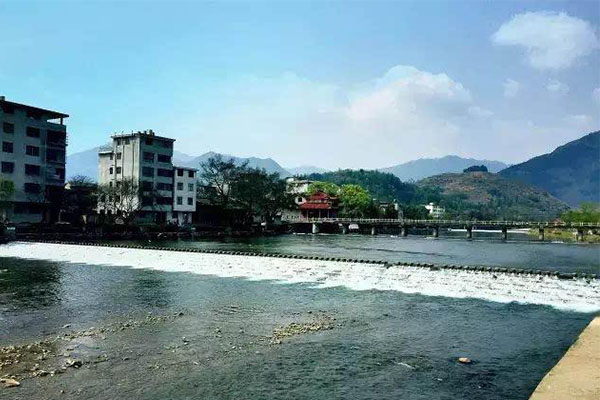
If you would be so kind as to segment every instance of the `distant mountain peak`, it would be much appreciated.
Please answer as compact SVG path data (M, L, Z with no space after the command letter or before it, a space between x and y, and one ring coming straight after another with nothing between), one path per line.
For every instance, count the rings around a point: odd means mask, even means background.
M512 166L500 171L500 175L515 180L528 183L543 189L572 206L577 207L583 202L600 202L600 131L596 131L560 146L550 153L535 157L525 162Z
M465 158L455 155L449 155L437 158L424 158L413 160L387 168L380 169L380 171L392 173L404 181L417 181L424 178L445 173L460 173L466 168L476 165L485 165L490 172L497 172L507 167L508 165L500 161L475 159L471 158Z

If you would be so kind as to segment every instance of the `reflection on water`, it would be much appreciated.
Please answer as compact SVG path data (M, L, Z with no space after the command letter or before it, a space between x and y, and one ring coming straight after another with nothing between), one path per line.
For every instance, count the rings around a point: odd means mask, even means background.
M30 261L3 259L0 263L0 306L9 308L14 307L22 309L35 309L40 307L49 306L61 300L61 292L62 288L61 284L62 270L59 265L32 260Z

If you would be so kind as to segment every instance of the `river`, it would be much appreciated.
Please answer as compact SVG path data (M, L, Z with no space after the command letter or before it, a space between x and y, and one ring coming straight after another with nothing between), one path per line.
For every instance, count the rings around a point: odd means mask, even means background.
M2 367L19 377L21 387L0 390L3 399L44 398L68 398L215 399L527 399L539 381L558 360L597 312L578 312L540 304L527 304L373 289L299 282L260 279L241 271L244 257L231 261L230 256L212 256L212 262L232 268L227 277L189 268L166 256L144 250L128 253L106 248L111 263L103 262L95 247L76 255L68 245L46 249L19 243L0 247L0 347L47 341L48 353L23 355L20 363ZM557 244L441 239L324 235L291 235L240 240L166 242L159 245L243 250L436 263L496 265L599 273L600 247L592 245ZM276 331L292 325L318 327L298 335L278 337ZM82 360L80 368L59 369L70 359ZM36 367L63 373L34 377ZM474 361L466 365L457 362L457 357L468 357ZM263 268L280 267L265 259ZM131 256L139 255L138 264L132 264ZM261 265L260 257L248 262Z

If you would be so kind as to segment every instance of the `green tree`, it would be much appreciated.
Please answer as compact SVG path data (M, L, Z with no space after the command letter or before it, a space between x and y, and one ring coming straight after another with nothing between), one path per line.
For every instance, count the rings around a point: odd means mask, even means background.
M340 215L344 217L366 217L373 213L374 207L371 197L368 191L359 185L351 184L342 185L339 192L340 204Z
M330 182L316 181L309 185L308 190L308 195L312 195L318 192L323 192L331 196L338 196L340 192L340 187L335 184Z
M562 214L560 218L565 222L574 223L596 223L600 222L600 204L588 202L589 203L582 203L579 210L570 210Z

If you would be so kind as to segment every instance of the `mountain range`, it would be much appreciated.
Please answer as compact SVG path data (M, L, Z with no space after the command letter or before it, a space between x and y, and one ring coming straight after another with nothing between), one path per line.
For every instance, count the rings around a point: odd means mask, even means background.
M454 155L449 155L441 158L424 158L415 160L389 167L380 169L380 171L392 173L403 181L416 181L428 177L444 173L460 173L465 169L471 166L478 165L485 165L489 172L498 172L508 167L508 165L500 161L484 160L469 158L464 158Z
M535 157L523 163L514 165L499 172L503 177L527 183L543 189L572 206L576 207L583 202L600 202L600 130L588 134L579 139L560 146L550 153Z
M424 158L386 168L379 169L378 171L392 174L404 182L415 181L442 174L459 173L473 165L485 165L491 173L497 173L504 178L529 184L548 192L553 196L574 207L583 202L600 202L600 130L588 134L581 138L559 147L550 153L535 157L525 162L511 166L499 161L464 158L453 155L440 158ZM327 174L327 170L314 166L305 166L290 168L285 168L271 158L241 157L222 155L226 158L233 158L238 165L247 162L250 167L264 169L270 173L277 172L283 177L298 175ZM97 154L99 146L85 151L72 154L67 157L67 177L85 175L97 180ZM175 150L172 162L177 165L199 168L201 163L218 153L208 152L198 156L192 156Z
M404 181L418 180L430 176L447 172L462 172L463 169L473 165L485 164L490 172L496 172L508 166L499 161L478 160L451 155L442 158L426 159L419 159L387 168L380 169L379 171L392 173ZM329 170L317 166L309 165L294 167L283 167L271 158L239 157L222 154L225 159L233 158L238 165L248 161L249 167L263 169L270 173L278 172L282 177L295 176L301 176L328 172ZM84 175L97 180L97 154L99 147L72 154L67 156L67 176ZM197 168L210 157L219 154L211 151L198 156L189 155L175 150L173 154L173 164L178 165Z

